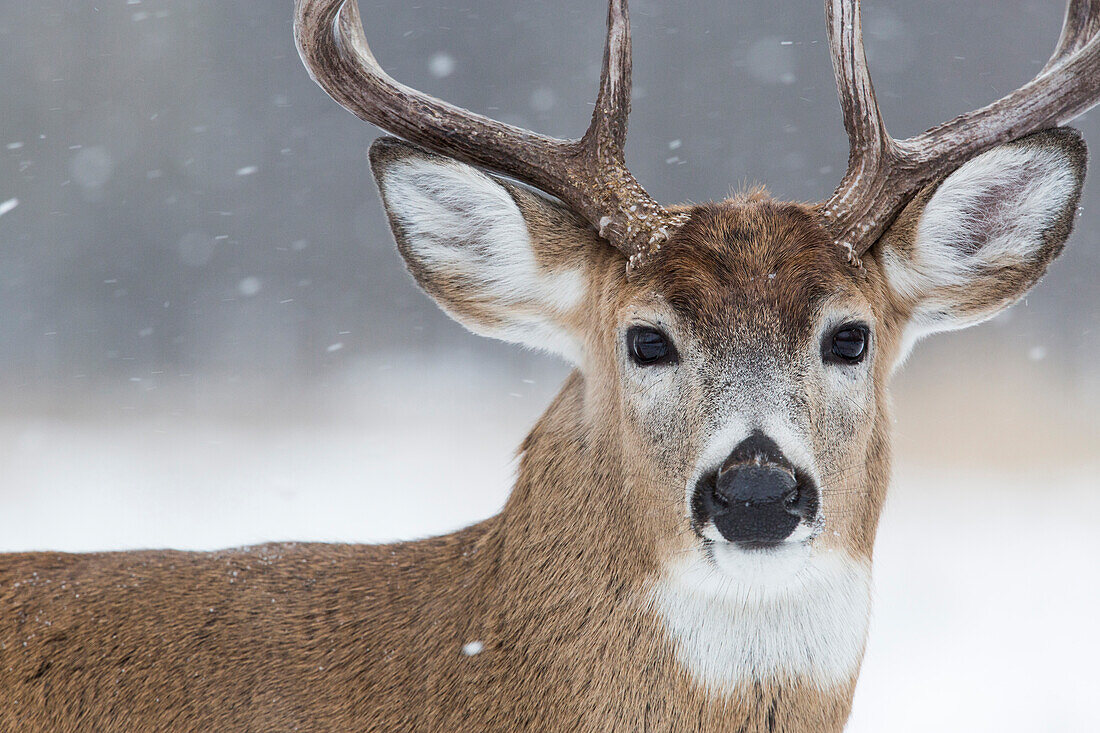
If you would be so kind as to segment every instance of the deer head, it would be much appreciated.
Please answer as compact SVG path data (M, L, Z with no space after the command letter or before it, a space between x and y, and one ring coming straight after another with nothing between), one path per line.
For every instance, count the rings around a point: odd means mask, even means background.
M371 162L401 254L414 278L452 317L478 333L559 354L578 369L552 413L551 427L583 446L562 467L543 454L537 490L523 493L537 522L596 525L610 555L639 572L685 663L702 682L721 685L730 673L805 674L822 686L850 684L863 650L872 544L889 474L888 378L923 335L982 322L1018 300L1038 281L1070 233L1085 172L1086 150L1078 133L1058 126L1094 105L1100 95L1100 0L1071 0L1056 52L1035 80L997 101L904 141L889 137L879 113L863 53L858 0L825 2L833 61L850 146L849 169L829 201L813 205L779 202L758 190L703 205L663 207L648 196L623 163L630 94L630 41L626 0L610 0L602 77L591 125L576 141L549 138L481 117L401 85L383 73L367 46L354 0L298 0L296 35L300 51L317 83L349 111L409 141L381 138L371 149ZM711 661L720 646L736 661L730 665Z

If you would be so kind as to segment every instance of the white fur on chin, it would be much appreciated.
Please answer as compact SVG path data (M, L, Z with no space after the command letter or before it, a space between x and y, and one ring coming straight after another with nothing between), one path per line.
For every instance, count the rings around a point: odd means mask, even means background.
M703 548L668 567L653 589L653 604L676 651L677 657L697 683L714 693L729 694L740 682L797 680L827 691L849 682L858 671L866 641L871 602L870 565L841 551L820 550L807 543L791 542L771 550L746 551L728 543L712 543L709 557Z

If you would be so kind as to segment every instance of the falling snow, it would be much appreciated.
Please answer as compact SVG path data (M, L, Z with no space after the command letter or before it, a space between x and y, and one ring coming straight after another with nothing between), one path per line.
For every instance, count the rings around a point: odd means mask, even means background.
M431 56L428 62L428 68L430 73L437 78L444 78L448 77L454 72L456 64L454 57L446 53L439 52Z
M551 89L547 87L538 87L532 93L530 97L530 107L536 112L544 113L554 109L557 99L555 92Z
M93 190L101 188L111 179L115 166L115 161L107 149L102 146L92 146L85 148L79 149L70 162L70 174L75 182L85 189Z
M237 287L239 293L244 296L249 297L253 296L259 293L262 287L260 279L254 276L249 276L240 280Z

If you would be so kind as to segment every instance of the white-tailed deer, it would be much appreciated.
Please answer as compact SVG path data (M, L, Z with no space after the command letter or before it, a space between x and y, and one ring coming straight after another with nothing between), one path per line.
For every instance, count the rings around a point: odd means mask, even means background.
M851 152L848 171L830 201L816 205L777 202L759 190L717 203L664 208L649 197L623 164L630 91L630 43L625 0L611 0L602 78L591 126L579 140L556 140L486 119L402 86L382 72L368 49L354 0L298 0L297 45L313 76L343 107L409 141L382 138L371 148L371 161L399 248L415 280L453 317L476 332L556 352L577 367L524 443L516 486L500 515L445 537L384 546L274 545L211 553L14 554L0 557L0 725L4 730L741 731L836 731L845 724L864 648L869 613L872 548L890 464L887 382L917 338L986 320L1028 292L1059 253L1071 229L1085 171L1085 146L1077 132L1059 127L1100 98L1100 0L1072 0L1054 56L1034 80L994 103L903 141L889 137L879 114L863 54L858 0L826 1L829 39Z

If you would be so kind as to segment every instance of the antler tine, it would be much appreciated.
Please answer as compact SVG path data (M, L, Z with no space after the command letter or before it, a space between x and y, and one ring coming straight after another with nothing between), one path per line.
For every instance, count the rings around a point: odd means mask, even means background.
M874 165L892 149L892 140L887 133L877 103L864 52L859 0L849 3L842 0L830 0L827 6L827 24L835 78L842 107L845 127L852 143L850 155L863 165Z
M822 213L833 228L838 231L837 242L844 247L849 261L856 265L860 264L854 243L860 239L860 229L872 203L877 200L876 196L861 195L869 187L878 186L879 197L888 192L881 190L885 172L896 155L896 146L887 132L878 106L865 55L862 32L860 0L826 0L826 22L835 79L842 110L844 125L849 138L849 159L846 174Z
M1055 51L1040 73L1044 73L1065 59L1078 51L1100 32L1100 0L1069 0L1061 33Z
M627 0L608 0L607 33L599 91L590 124L584 135L577 143L576 158L591 179L600 181L602 190L616 201L609 208L619 214L605 214L596 222L600 235L612 242L629 242L628 248L619 247L628 258L628 272L657 251L674 230L686 222L688 215L669 213L647 194L627 168L625 162L625 144L631 97L631 38Z
M589 127L582 139L583 144L600 146L618 158L622 158L624 154L628 117L630 110L632 73L631 39L627 4L620 0L610 0L608 5L607 38L604 50L600 87Z
M544 136L473 113L400 84L385 73L372 54L366 40L355 0L296 0L295 37L299 52L315 81L340 104L364 120L436 152L516 178L561 199L594 226L604 238L629 258L628 271L656 249L685 218L666 211L646 193L625 165L623 152L630 95L630 36L626 0L609 0L608 32L600 90L590 126L581 140L565 140Z
M862 51L859 22L859 0L825 0L829 28L837 80L851 146L849 171L822 211L828 231L856 265L860 256L878 239L909 200L923 187L952 171L969 158L992 147L1071 120L1100 101L1100 0L1070 0L1061 35L1052 59L1031 82L985 107L961 115L907 140L895 140L887 136L878 111Z

